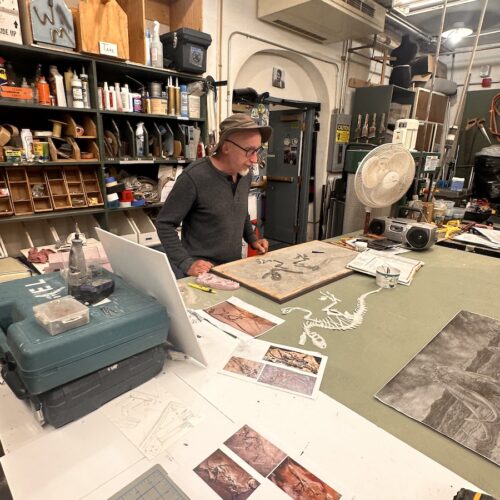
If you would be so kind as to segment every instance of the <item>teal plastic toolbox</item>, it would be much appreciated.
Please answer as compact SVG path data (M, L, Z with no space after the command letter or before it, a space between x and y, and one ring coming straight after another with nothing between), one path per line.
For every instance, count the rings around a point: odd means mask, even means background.
M68 288L59 273L46 274L5 283L0 288L0 356L3 360L2 376L18 397L25 398L44 393L132 356L164 343L167 338L169 322L166 309L153 298L136 289L114 274L115 289L108 302L90 307L90 322L86 325L52 336L34 320L32 306L66 295Z

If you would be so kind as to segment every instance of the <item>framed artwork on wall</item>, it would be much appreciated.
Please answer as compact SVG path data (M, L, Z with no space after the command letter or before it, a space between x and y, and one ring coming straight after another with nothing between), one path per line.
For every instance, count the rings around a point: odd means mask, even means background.
M279 88L285 88L285 73L283 69L277 67L273 67L272 78L272 86Z

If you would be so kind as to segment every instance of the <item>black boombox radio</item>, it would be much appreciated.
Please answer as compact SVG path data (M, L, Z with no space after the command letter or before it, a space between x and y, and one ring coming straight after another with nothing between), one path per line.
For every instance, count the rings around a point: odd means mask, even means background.
M379 217L372 219L369 225L368 232L372 234L383 236L389 240L399 242L414 250L424 250L429 248L437 241L437 235L436 226L427 223L417 222L415 220L403 218Z

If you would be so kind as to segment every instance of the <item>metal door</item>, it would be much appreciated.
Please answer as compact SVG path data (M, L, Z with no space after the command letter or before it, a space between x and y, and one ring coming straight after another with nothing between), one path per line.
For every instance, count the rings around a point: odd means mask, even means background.
M284 243L293 244L306 241L307 231L308 192L310 173L314 110L279 110L270 112L270 125L274 128L267 161L267 175L266 210L264 232L266 238Z

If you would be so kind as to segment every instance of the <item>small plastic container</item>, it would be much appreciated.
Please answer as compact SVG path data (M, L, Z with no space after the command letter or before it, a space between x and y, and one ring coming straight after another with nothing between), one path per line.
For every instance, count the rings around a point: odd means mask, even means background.
M36 321L52 335L57 335L68 330L82 326L89 323L89 308L79 302L71 296L65 296L60 299L56 299L39 305L33 306L33 312Z

